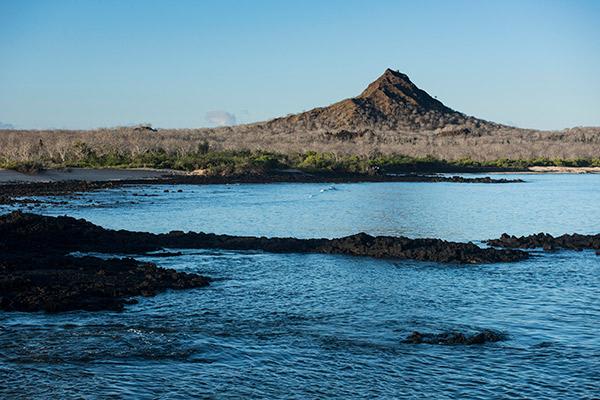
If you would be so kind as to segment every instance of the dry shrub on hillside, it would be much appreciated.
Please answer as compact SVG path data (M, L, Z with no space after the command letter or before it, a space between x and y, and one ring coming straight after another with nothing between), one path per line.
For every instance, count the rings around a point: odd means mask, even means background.
M44 160L53 160L56 164L80 157L86 152L93 151L97 154L119 153L134 156L153 151L162 151L181 156L195 152L206 146L215 151L228 150L264 150L287 154L311 151L326 152L342 155L400 154L413 157L431 156L451 161L469 158L478 161L490 161L500 159L531 159L542 158L559 159L600 158L600 128L575 128L559 131L540 131L503 127L493 130L462 126L453 126L445 130L413 132L407 131L373 131L367 128L355 131L318 129L313 131L280 132L269 129L263 124L211 129L161 129L157 131L131 128L109 128L86 131L53 130L39 131L0 130L0 163Z

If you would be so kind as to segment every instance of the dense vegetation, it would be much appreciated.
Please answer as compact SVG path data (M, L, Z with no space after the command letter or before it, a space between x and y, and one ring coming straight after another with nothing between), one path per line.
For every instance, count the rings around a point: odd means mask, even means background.
M24 158L10 157L5 154L0 154L0 168L5 168L28 172L49 168L76 167L99 168L113 167L132 168L161 168L188 171L198 171L207 175L229 175L262 174L291 168L314 173L334 173L373 174L400 172L411 170L446 170L492 168L501 169L522 169L532 166L600 167L600 158L553 159L547 158L525 159L503 159L484 161L465 158L454 160L443 160L432 156L414 157L396 154L384 154L375 152L368 155L353 155L311 151L285 154L260 150L212 150L206 141L200 142L195 149L186 152L167 150L163 148L150 149L134 152L129 149L113 149L101 151L82 141L75 142L59 153L51 153L44 150L44 143L40 140L37 151Z

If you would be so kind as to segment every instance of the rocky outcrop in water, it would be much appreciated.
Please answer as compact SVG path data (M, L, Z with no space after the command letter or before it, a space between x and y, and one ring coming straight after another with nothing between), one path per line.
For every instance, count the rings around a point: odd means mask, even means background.
M438 239L412 239L404 237L374 236L363 233L335 239L315 239L275 238L221 235L203 233L175 231L163 234L104 229L87 221L70 217L53 217L17 212L0 216L0 250L4 248L18 248L25 245L32 251L38 251L50 248L64 253L74 251L137 254L169 248L206 248L236 250L258 250L277 253L312 253L343 254L381 258L397 258L450 263L481 263L518 261L528 258L528 253L519 250L482 248L472 243L450 242Z
M84 220L70 217L54 217L18 212L0 216L0 310L19 311L120 310L131 301L130 296L150 296L168 289L183 289L206 286L209 282L209 278L157 267L153 264L139 262L131 258L108 260L90 256L78 257L68 254L74 252L89 252L139 254L158 251L167 248L206 248L240 250L259 250L277 253L314 253L343 254L384 258L399 258L438 262L477 263L518 261L527 258L528 253L518 250L481 248L472 243L449 242L438 239L410 239L405 237L371 236L363 233L336 239L306 239L233 236L177 231L161 234L106 229ZM161 252L158 256L173 256L179 253Z
M0 309L7 311L38 311L55 312L75 310L97 311L102 310L121 311L126 304L133 304L132 296L151 296L168 289L185 289L207 286L210 280L202 276L158 267L154 264L140 262L131 258L104 259L90 256L80 257L72 256L67 253L82 250L111 252L114 248L128 248L120 245L113 246L105 241L97 246L89 245L94 239L94 235L104 230L89 223L77 223L74 219L65 217L54 218L16 212L0 217ZM71 235L82 235L82 238L68 237ZM100 235L100 241L109 239ZM130 247L136 250L139 246Z
M492 246L508 248L522 248L526 249L541 248L547 251L552 251L561 249L576 250L591 249L600 250L600 234L592 235L570 234L566 234L556 237L546 233L540 233L532 235L518 237L504 233L497 239L488 240L486 243Z
M161 268L151 263L143 263L130 258L105 260L95 257L75 257L50 251L32 253L28 252L4 253L0 256L0 309L7 311L35 311L58 312L74 310L96 311L103 310L121 311L125 305L137 302L131 296L153 296L168 289L186 289L207 286L209 279L199 275L180 272L170 269Z
M486 183L490 184L499 183L523 183L524 181L520 179L492 178L487 176L485 177L465 177L457 175L453 176L433 175L407 174L402 175L391 175L398 179L398 181L407 182L425 182L438 183L442 182L457 183Z
M486 329L475 333L465 333L456 331L452 331L439 333L423 333L416 331L410 334L404 341L405 343L416 344L458 345L476 345L505 340L505 335L495 331Z
M412 239L404 237L379 236L375 237L362 233L355 235L326 241L316 249L326 253L341 254L348 254L360 256L369 256L379 258L400 258L448 263L486 263L519 261L528 258L527 252L498 252L491 248L482 248L472 243L451 242L438 239Z

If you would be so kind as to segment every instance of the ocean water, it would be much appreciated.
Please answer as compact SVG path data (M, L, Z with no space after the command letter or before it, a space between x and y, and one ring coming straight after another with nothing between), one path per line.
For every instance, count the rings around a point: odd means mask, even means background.
M216 279L210 287L184 291L169 291L127 307L124 312L73 312L56 315L0 312L0 398L134 398L139 399L230 398L412 398L419 399L502 398L592 399L600 397L600 258L593 251L544 253L536 250L532 259L517 263L460 266L401 260L387 260L331 255L272 254L253 252L185 250L180 257L148 259L162 266L203 274ZM186 186L157 185L128 187L73 196L69 204L35 207L33 211L53 215L73 215L110 228L158 232L185 230L251 235L310 237L335 237L360 232L478 242L504 233L519 234L544 233L600 233L600 175L523 175L524 184L393 183L230 185ZM449 346L402 343L413 330L436 333L452 330L474 332L486 328L506 334L506 341L474 346Z

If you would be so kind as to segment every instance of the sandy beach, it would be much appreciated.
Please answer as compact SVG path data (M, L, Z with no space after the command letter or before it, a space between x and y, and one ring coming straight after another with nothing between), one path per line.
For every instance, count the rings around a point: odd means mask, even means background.
M532 167L528 167L531 172L544 173L567 173L572 174L595 173L600 173L600 167L570 167L548 166L536 166Z

